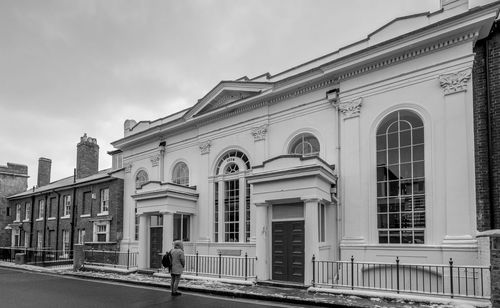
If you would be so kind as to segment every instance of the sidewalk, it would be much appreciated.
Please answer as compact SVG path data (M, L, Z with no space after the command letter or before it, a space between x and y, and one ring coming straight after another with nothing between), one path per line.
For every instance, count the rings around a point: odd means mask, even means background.
M421 301L415 302L416 296L412 302L411 297L402 297L398 299L381 298L382 293L367 293L363 296L353 294L347 295L328 293L329 289L312 288L308 289L287 288L249 284L245 285L223 282L213 279L203 279L198 277L197 279L182 279L178 289L185 291L203 293L241 298L254 299L312 305L317 305L323 307L389 307L399 308L422 307L445 308L458 307L462 308L469 307L477 307L474 303L463 301L436 299L421 297ZM42 272L89 279L101 280L163 288L169 289L170 279L164 275L148 275L135 273L127 275L112 273L80 271L74 272L68 268L50 269L27 265L17 265L7 262L0 262L0 267L16 268L33 271Z

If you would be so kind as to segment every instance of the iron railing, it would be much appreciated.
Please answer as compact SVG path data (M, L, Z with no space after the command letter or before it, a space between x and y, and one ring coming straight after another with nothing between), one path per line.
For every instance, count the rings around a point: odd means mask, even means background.
M243 256L225 256L221 254L215 255L200 255L197 251L196 254L185 254L185 258L186 262L184 272L198 276L209 276L221 278L223 277L244 279L255 278L255 265L256 257L249 257L247 253Z
M312 260L313 272L313 285L320 285L334 287L341 287L353 289L369 289L408 293L415 293L455 297L465 297L486 299L490 298L489 282L490 278L490 266L475 266L455 265L451 257L448 264L415 264L401 263L398 256L394 263L355 262L353 257L348 261L330 261L316 260L314 255Z
M92 265L108 267L121 268L126 268L127 270L131 268L137 268L138 252L131 252L128 250L125 252L118 251L94 250L84 250L84 264L88 265Z
M22 255L18 257L25 259L21 263L32 265L47 267L65 267L71 265L73 262L73 250L56 250L48 248L40 249L35 248L15 247L0 247L0 261L15 262L17 254Z

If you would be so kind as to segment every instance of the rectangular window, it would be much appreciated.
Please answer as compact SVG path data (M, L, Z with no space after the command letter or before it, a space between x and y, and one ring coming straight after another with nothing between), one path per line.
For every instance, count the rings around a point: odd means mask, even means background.
M94 224L94 242L109 242L109 222L100 222Z
M100 213L105 213L107 214L109 210L109 190L107 187L106 189L102 189L100 192Z
M11 215L10 211L11 212L10 206L7 206L6 209L6 216L10 217Z
M48 244L46 246L50 249L54 249L55 247L55 239L56 241L55 234L55 230L49 230L48 233Z
M55 218L57 215L57 207L56 198L50 198L49 203L49 209L48 213L52 219L53 216Z
M21 220L21 204L17 204L16 207L16 219L14 220L19 221Z
M70 216L71 210L71 196L69 195L65 195L63 198L63 216L68 217Z
M20 246L20 230L18 229L13 229L12 232L12 241L11 246L16 247Z
M78 229L78 244L84 244L85 242L85 229Z
M137 214L137 207L135 210L135 239L136 241L139 240L139 216Z
M182 214L174 214L174 225L173 230L174 234L173 237L174 241L177 240L181 240L185 242L189 242L190 240L190 215Z
M25 232L24 234L25 236L24 245L26 248L30 247L30 234L29 232Z
M325 227L326 212L326 208L325 204L320 204L318 210L318 238L319 242L325 242L325 234L326 236Z
M91 204L92 196L90 191L83 193L83 200L81 216L82 215L90 214L91 208Z
M43 233L40 231L38 231L37 234L37 247L38 249L42 249L43 247Z
M219 187L218 183L214 183L214 193L215 197L214 202L214 241L217 242L219 241L219 234L218 230L219 224L219 194L218 189L219 191Z
M68 230L64 230L62 231L63 249L63 253L64 255L68 254L68 253L70 249L70 238L69 234L70 234Z
M45 200L41 199L43 200L39 200L38 211L38 217L39 219L43 219L44 218L45 208Z
M240 229L239 220L240 215L239 210L239 198L240 194L239 187L239 179L224 181L225 186L224 205L224 242L239 242L239 233Z
M25 220L29 221L31 216L31 203L26 203L25 206Z

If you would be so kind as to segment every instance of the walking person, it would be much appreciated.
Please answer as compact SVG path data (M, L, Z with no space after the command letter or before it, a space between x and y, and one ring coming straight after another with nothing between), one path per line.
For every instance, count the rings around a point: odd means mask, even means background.
M174 247L171 251L171 268L170 272L171 276L171 296L177 296L182 294L177 291L180 278L184 270L185 262L185 258L183 248L183 244L179 239L174 242Z

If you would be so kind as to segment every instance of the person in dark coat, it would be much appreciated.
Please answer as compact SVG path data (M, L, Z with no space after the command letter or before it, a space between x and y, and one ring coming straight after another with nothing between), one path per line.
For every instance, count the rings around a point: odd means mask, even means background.
M177 291L180 278L184 270L185 262L185 258L183 248L183 243L177 239L174 243L174 247L171 251L172 266L170 271L171 275L171 295L174 296L181 295L181 293Z

